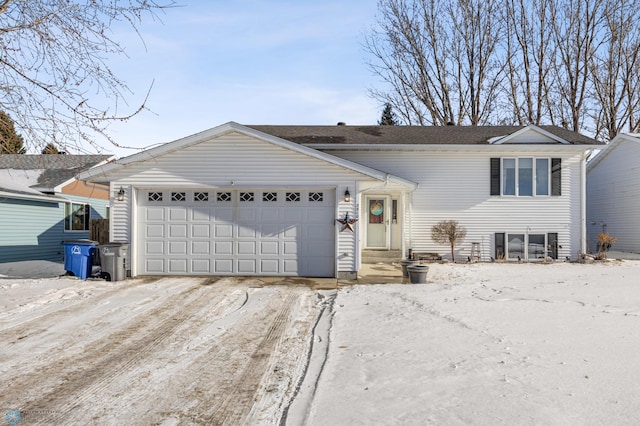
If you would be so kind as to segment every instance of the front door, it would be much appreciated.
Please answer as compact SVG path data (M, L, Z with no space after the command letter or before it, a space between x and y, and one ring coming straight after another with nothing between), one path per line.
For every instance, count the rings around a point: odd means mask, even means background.
M390 197L386 196L367 196L365 200L366 202L366 215L367 219L366 226L366 247L373 249L389 249L389 211Z

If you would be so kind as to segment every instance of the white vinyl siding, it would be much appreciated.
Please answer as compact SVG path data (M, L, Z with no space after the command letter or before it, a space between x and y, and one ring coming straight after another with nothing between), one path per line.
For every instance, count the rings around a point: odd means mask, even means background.
M114 241L141 244L136 238L136 228L140 222L139 212L131 207L137 204L136 192L140 190L181 191L196 188L200 190L252 190L266 188L278 190L314 189L330 190L335 198L333 220L343 217L347 211L353 215L357 205L355 195L360 182L369 182L373 185L379 182L363 174L270 143L232 132L209 140L141 162L128 164L114 174L111 185L112 197L122 186L125 190L124 202L113 201L112 208L111 234ZM334 226L335 238L336 271L352 272L357 270L357 235L349 231L341 232ZM352 195L350 203L344 202L343 195L347 187Z
M560 249L558 254L560 258L575 257L580 247L580 169L581 153L571 152L537 152L530 158L562 158L562 196L552 197L492 197L489 190L490 184L489 174L490 158L515 158L506 146L501 149L484 152L469 152L397 151L392 153L381 151L326 151L332 154L420 183L420 187L411 194L411 218L405 218L410 225L405 238L409 247L416 251L437 252L447 257L449 248L433 242L430 237L431 226L442 220L458 220L467 230L467 237L456 249L457 257L464 259L470 254L471 242L479 242L482 260L490 260L494 255L494 234L500 232L511 234L529 234L558 233Z
M595 252L598 240L598 234L604 230L618 239L612 246L612 250L636 253L640 252L640 138L626 135L619 135L617 143L613 141L609 152L599 162L597 157L593 160L596 164L588 168L587 181L587 222L588 244L589 250Z

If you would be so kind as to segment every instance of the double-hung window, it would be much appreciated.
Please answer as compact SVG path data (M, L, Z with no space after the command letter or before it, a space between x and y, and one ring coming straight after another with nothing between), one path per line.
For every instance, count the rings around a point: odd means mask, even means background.
M65 231L89 231L90 213L90 204L68 203L65 206Z
M516 196L526 197L537 196L561 195L560 191L561 177L561 159L557 158L552 159L546 158L522 157L518 158L491 158L491 195Z

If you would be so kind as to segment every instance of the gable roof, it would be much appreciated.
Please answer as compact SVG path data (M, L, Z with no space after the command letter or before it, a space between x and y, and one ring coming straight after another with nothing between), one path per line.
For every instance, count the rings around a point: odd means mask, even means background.
M599 163L604 159L620 144L625 141L628 142L633 142L640 143L640 133L622 133L615 136L607 146L602 149L598 154L587 163L587 170L591 170Z
M254 125L248 125L253 129L300 144L347 145L392 145L396 144L419 145L490 145L500 139L507 138L501 143L509 144L509 136L530 128L539 133L546 135L560 143L565 143L571 145L603 145L603 143L575 132L556 126L350 126L346 125L326 126Z
M237 132L298 153L366 175L380 181L386 181L393 182L414 190L418 185L417 183L338 157L293 142L234 122L230 122L202 132L171 142L160 145L132 155L86 171L80 175L80 179L98 182L108 178L110 172L118 170L128 164L151 160L160 156L204 142L232 132Z
M36 155L0 154L0 172L3 177L0 181L0 189L11 193L36 195L45 192L56 192L57 188L72 180L80 173L90 168L116 157L108 155L78 155L56 154Z

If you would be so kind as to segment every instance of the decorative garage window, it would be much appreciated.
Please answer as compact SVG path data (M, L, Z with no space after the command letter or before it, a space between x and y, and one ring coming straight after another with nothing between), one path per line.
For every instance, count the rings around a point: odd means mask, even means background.
M153 202L159 202L163 201L163 193L161 192L149 192L148 195L148 201Z
M171 201L178 202L187 200L186 199L186 193L184 192L172 192L171 195Z
M231 192L218 192L216 195L216 200L219 202L230 202L232 197Z
M239 199L242 202L250 202L254 201L254 193L252 192L240 192Z
M527 196L561 196L561 158L524 158L491 158L490 185L490 195Z
M322 202L323 200L323 192L310 192L308 196L308 201L311 202Z
M90 204L85 204L70 203L65 205L65 231L85 231L89 230L90 214Z
M277 192L263 192L262 197L262 201L265 202L276 202L277 200Z
M298 202L301 200L300 193L301 192L287 192L286 195L286 201L291 202Z
M194 192L194 201L199 202L205 202L209 200L209 193L207 192Z

